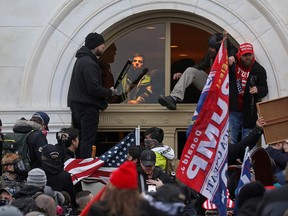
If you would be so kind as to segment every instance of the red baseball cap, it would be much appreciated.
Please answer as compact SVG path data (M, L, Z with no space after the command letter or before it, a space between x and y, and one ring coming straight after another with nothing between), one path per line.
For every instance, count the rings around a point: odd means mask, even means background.
M247 53L254 54L254 52L253 45L249 43L244 43L240 45L238 50L239 56L241 56Z

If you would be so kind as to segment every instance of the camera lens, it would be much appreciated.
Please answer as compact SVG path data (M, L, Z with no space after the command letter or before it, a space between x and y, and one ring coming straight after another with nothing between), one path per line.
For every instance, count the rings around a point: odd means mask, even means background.
M0 206L4 206L8 204L8 200L2 199L0 201Z

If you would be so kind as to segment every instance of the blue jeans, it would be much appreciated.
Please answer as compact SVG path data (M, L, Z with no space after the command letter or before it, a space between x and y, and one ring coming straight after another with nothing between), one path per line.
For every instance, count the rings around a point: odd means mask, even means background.
M230 142L231 144L235 144L245 137L248 136L252 129L248 128L243 128L243 122L242 113L240 112L230 112L229 115L229 136Z

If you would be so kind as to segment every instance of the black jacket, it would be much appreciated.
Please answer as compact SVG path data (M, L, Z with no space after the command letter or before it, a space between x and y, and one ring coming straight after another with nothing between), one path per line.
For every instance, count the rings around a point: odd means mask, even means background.
M214 55L208 48L208 50L206 54L202 60L197 64L193 66L195 68L199 70L204 70L204 71L211 67L216 57L215 53ZM238 51L236 47L232 45L228 40L227 46L228 56L232 56L236 55L237 51ZM218 53L218 50L217 51Z
M39 193L44 193L43 189L39 187L32 185L28 185L24 187L20 190L13 196L15 199L23 197L31 196L36 195L34 194L41 192Z
M101 110L105 110L107 108L108 104L106 99L112 95L112 90L102 87L102 73L98 59L96 57L87 47L83 46L77 51L76 56L77 59L74 66L70 83L68 94L68 107L72 107L74 103L88 104L96 106Z
M251 128L255 127L255 124L257 120L257 114L256 103L260 101L261 98L265 97L268 93L267 78L266 71L256 60L252 67L248 77L244 93L243 110L242 112L243 116L243 128ZM235 64L229 68L229 81L230 89L229 96L230 94L229 101L229 107L230 111L239 112L238 107L238 93L236 81L236 70ZM255 77L256 85L258 90L257 94L252 95L248 92L251 86L251 77ZM251 110L251 104L253 104L253 108ZM254 100L254 103L251 101Z
M14 126L13 128L13 132L17 133L21 133L25 134L31 132L28 136L26 141L28 145L29 151L29 159L30 169L36 168L40 168L41 164L41 149L47 144L48 144L46 136L42 133L40 125L32 121L22 120L18 120Z
M228 143L228 165L239 164L235 161L238 159L242 160L244 156L246 147L249 146L250 150L251 149L255 146L259 139L262 134L262 129L258 127L255 127L249 134L249 135L243 138L239 143L233 144Z
M286 184L282 186L282 187L271 190L267 190L264 194L262 201L259 204L257 212L258 213L254 215L261 216L282 216L287 209L288 207L288 192L287 194L288 188L288 184Z
M276 149L270 146L269 146L264 150L266 150L270 157L271 158L274 160L276 166L274 170L274 172L275 174L284 170L287 164L288 160L288 152L285 152L281 149Z
M152 180L157 180L159 178L163 183L164 184L169 183L173 184L174 183L173 181L168 174L165 173L161 168L156 166L154 169L153 174ZM146 180L148 180L148 176L142 169L140 165L138 168L137 166L138 178L138 187L141 192L143 192L142 189L144 187L145 191L148 191L148 185L146 184ZM143 180L142 178L143 176ZM143 184L144 182L144 185Z
M45 172L47 179L47 185L51 187L53 190L58 191L65 191L69 194L71 198L71 202L74 207L76 207L76 202L75 197L76 195L74 186L71 177L69 173L63 169L63 165L60 161L54 160L42 160L42 162L41 169Z

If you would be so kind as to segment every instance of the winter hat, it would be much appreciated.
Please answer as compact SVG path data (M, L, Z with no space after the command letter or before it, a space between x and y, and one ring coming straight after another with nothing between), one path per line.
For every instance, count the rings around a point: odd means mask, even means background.
M29 185L33 185L39 187L45 187L47 182L46 174L45 173L42 169L38 168L35 168L33 169L28 172L27 183Z
M1 206L0 209L0 215L11 216L23 216L23 213L16 207L12 205L4 205L6 206Z
M155 155L154 151L150 150L144 150L141 154L141 155L140 159L142 164L145 166L155 166L156 160L156 153Z
M217 33L213 34L213 35L209 37L208 42L209 47L214 48L217 50L219 50L221 45L221 42L223 38L223 34L221 33Z
M171 216L175 215L180 215L181 212L183 212L185 206L184 202L185 198L185 195L173 184L164 184L164 185L158 188L157 191L153 192L148 192L144 194L143 195L144 199L154 208L161 212L152 214L154 215L167 215Z
M240 45L238 49L239 57L240 57L245 54L247 53L254 54L253 45L249 43L244 43Z
M138 187L138 176L135 163L134 163L130 161L127 161L125 162L119 166L119 168L111 173L110 178L110 183L116 187L116 188L123 189L137 189Z
M102 35L99 34L95 32L94 33L90 33L86 36L85 41L85 46L91 50L94 49L105 42L105 41Z
M50 131L49 130L48 126L50 119L50 118L47 113L40 111L35 113L34 113L31 118L31 119L36 118L37 118L41 119L42 123L42 124L46 126L46 130Z
M175 184L167 183L169 184L165 184L157 189L157 191L149 192L145 193L151 195L154 199L158 201L169 202L175 202L179 201L184 203L185 199L186 199L185 195L181 192L179 188L174 185Z

